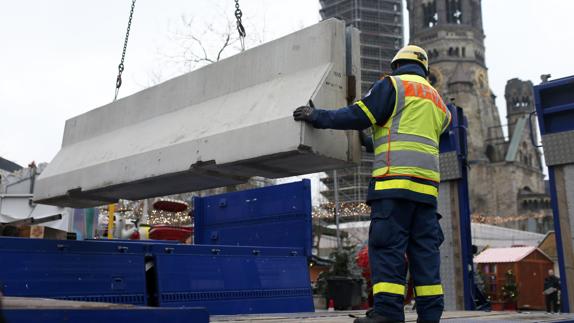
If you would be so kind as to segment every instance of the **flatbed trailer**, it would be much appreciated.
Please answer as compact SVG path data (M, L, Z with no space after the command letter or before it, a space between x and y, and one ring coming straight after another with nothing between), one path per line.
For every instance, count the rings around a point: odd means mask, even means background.
M40 298L16 297L3 297L2 302L2 308L0 312L0 322L13 323L34 323L67 322L97 323L104 322L138 323L153 322L188 323L188 322L201 323L209 322L209 314L205 308L164 308L110 303L75 301Z
M64 321L81 316L84 323L107 321L115 321L114 318L121 318L123 322L154 322L161 319L171 322L208 322L236 323L292 323L296 322L323 323L347 323L352 322L354 316L363 316L365 311L318 311L309 313L260 314L238 315L215 315L208 318L206 310L189 308L183 309L150 307L121 304L69 301L39 298L5 297L4 302L5 315L8 323L31 322L46 322L46 318L56 319L56 321ZM450 311L444 313L442 321L449 322L574 322L574 314L549 314L542 312L493 312L471 311ZM409 310L406 314L406 322L416 322L417 314ZM54 314L50 317L50 311Z
M311 313L295 313L264 315L244 315L222 316L211 316L210 322L241 323L265 323L269 322L278 323L293 323L302 321L312 323L348 323L352 322L354 316L364 316L365 311L343 311L329 312L325 311L319 312ZM444 313L441 322L520 322L574 322L574 314L548 314L544 312L492 312L470 311L452 311ZM406 315L406 322L416 322L417 316L415 312L408 312Z

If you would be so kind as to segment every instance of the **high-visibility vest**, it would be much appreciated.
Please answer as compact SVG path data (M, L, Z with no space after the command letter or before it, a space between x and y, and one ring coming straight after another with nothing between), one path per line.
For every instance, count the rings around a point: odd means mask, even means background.
M400 189L438 197L438 185L440 181L439 158L439 140L441 133L450 125L451 115L439 94L423 77L416 75L402 75L398 76L390 76L396 95L395 105L391 116L384 125L376 124L372 115L362 101L356 102L373 122L372 128L374 148L374 162L372 175L376 180L374 190L378 191Z

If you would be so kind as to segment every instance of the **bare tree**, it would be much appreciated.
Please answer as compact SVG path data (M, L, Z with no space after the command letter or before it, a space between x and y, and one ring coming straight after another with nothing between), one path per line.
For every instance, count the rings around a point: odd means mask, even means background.
M220 60L238 53L241 51L240 41L235 19L230 8L220 8L220 13L207 24L204 19L200 19L184 14L168 27L169 43L157 50L157 66L152 69L142 87L152 86L181 73L186 73L206 65L220 61ZM247 48L261 44L265 42L266 28L266 16L255 25L252 19L244 18L244 24L248 32L245 42Z
M193 18L182 15L180 18L180 25L175 31L171 38L179 46L179 51L172 55L167 56L176 63L183 64L186 70L190 71L200 66L216 62L231 54L237 53L240 49L235 45L240 41L234 24L228 17L224 17L223 24L216 25L211 23L202 27L195 23Z

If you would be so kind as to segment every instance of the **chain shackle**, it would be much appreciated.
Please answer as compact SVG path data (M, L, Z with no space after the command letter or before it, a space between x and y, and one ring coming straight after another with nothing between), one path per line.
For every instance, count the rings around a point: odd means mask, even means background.
M245 49L245 42L246 32L244 27L242 23L242 18L243 14L240 8L239 4L239 0L235 0L235 6L236 10L235 10L234 14L236 18L236 23L242 50L243 52Z
M118 74L117 78L116 79L116 90L119 90L120 86L121 88L122 83L122 79L121 74Z

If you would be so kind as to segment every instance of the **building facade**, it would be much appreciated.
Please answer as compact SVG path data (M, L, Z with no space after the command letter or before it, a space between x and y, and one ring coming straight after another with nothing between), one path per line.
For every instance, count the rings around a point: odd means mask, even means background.
M508 81L505 91L505 97L507 104L507 125L502 124L495 102L496 97L489 86L487 67L485 63L485 52L481 5L481 0L407 0L410 22L410 42L426 49L429 55L430 71L429 79L446 101L451 101L463 108L468 121L468 153L470 172L470 182L471 208L474 213L489 216L513 217L521 214L546 212L547 195L545 191L540 152L531 141L531 136L537 136L535 123L531 127L529 115L534 109L532 82L515 79Z

